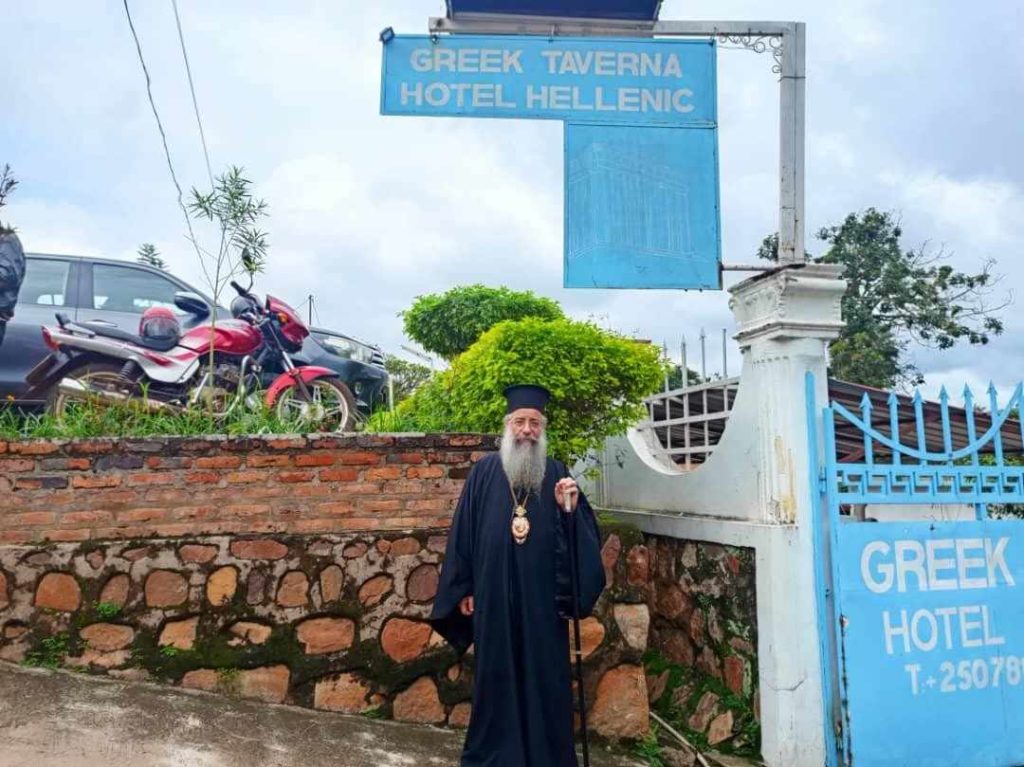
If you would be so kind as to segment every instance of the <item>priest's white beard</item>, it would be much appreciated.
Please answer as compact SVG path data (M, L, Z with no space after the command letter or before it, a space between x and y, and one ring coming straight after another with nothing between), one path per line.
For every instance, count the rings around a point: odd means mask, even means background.
M522 442L517 443L510 424L505 430L500 447L500 456L504 470L514 489L521 492L527 491L539 494L541 489L546 470L547 444L546 436L543 432L535 443L525 438Z

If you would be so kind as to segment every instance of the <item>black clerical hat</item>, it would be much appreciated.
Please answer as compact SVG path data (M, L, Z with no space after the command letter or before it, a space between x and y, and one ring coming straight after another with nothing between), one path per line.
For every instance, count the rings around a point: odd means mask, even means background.
M506 388L504 392L507 399L507 414L521 408L530 408L543 412L551 396L550 392L546 388L536 385L514 385Z

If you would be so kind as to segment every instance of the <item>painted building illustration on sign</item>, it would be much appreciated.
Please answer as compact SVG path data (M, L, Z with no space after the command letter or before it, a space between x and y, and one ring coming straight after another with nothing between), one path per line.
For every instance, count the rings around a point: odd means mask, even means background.
M721 288L717 260L708 260L704 254L718 252L717 145L712 131L570 124L566 126L565 179L565 286L580 288Z

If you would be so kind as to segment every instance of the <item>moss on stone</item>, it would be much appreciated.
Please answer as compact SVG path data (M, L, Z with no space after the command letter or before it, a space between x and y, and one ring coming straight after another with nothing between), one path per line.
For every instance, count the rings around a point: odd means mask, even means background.
M436 648L413 660L402 663L397 663L384 653L377 640L365 640L349 650L343 662L343 670L359 670L367 680L374 682L382 692L391 693L406 686L419 677L428 674L440 677L444 670L454 662L455 654L451 648Z
M31 648L26 654L23 664L27 666L56 669L63 665L65 658L71 653L71 638L69 632L64 631L53 635L39 636L33 634Z
M265 643L258 645L243 645L233 646L229 643L234 637L224 633L210 616L201 616L195 644L191 649L168 653L158 643L159 632L139 630L131 648L132 665L149 671L154 677L167 681L178 681L188 671L204 668L217 670L234 668L245 669L284 663L291 669L293 677L315 675L322 672L326 665L326 660L318 656L306 656L291 626L271 625L271 635Z
M645 672L649 675L658 676L668 670L669 676L662 694L652 706L653 710L690 739L693 744L702 750L708 747L706 734L689 728L688 721L704 694L710 691L718 697L718 707L720 711L730 710L734 716L734 736L722 743L716 744L715 749L725 753L743 756L758 756L760 747L760 727L755 718L751 700L735 694L719 679L702 673L695 668L685 667L669 660L656 650L649 650L643 657ZM684 702L677 702L675 692L689 685L690 691Z
M107 547L110 542L97 540L88 539L77 544L77 553L84 556Z
M617 535L621 542L624 553L634 546L645 542L644 534L638 527L615 516L613 512L601 509L597 514L597 520L601 533L603 544L611 534Z
M232 697L238 697L240 693L240 669L231 667L218 669L216 675L217 678L215 688L216 692Z
M345 598L341 598L337 601L326 606L315 615L312 614L308 617L341 617L350 619L354 621L358 624L363 614L364 610L357 598L347 598L347 594Z
M75 580L79 580L79 586L82 591L82 602L72 619L72 625L77 631L96 622L107 622L123 612L123 608L115 603L97 601L95 596L87 600L84 585L79 578ZM97 588L90 588L90 592L97 592Z

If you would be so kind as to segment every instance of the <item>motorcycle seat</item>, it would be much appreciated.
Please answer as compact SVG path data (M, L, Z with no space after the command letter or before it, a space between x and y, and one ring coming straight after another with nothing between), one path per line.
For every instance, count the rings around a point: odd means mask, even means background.
M121 340L151 350L165 352L175 347L178 343L178 339L157 340L144 338L140 336L100 322L88 321L76 323L101 336Z

